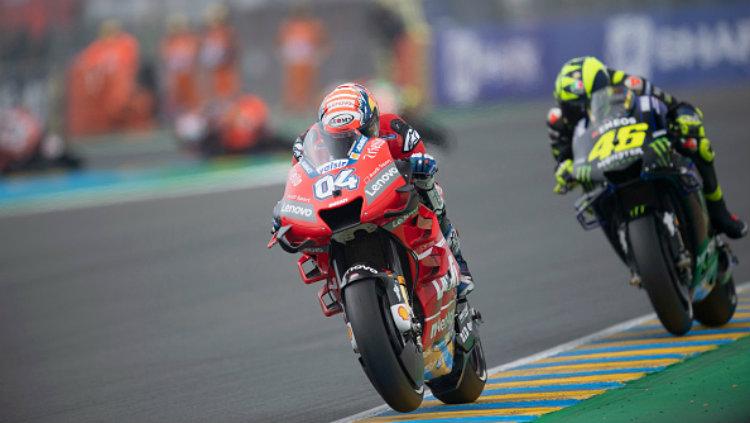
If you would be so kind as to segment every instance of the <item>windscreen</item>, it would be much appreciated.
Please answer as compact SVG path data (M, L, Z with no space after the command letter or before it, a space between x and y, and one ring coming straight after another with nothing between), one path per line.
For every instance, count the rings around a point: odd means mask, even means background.
M303 142L303 157L315 167L318 168L335 160L348 159L350 151L355 142L363 136L356 131L338 134L332 134L325 131L321 123L316 123L309 128Z
M597 91L592 94L590 105L590 117L592 122L599 123L609 118L615 118L628 116L632 108L634 95L633 92L625 87L607 87Z

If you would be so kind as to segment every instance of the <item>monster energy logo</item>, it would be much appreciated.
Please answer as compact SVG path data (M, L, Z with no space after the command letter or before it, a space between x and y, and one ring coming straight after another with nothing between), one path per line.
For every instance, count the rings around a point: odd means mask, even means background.
M575 172L575 178L582 184L585 189L589 189L592 187L591 180L591 171L592 169L590 165L584 164L576 167Z
M671 145L668 139L664 138L659 138L650 144L651 149L656 153L658 157L657 164L663 167L668 167L671 162L671 158L670 153L671 149Z
M642 205L637 205L630 209L630 210L629 214L631 218L637 217L644 214L646 209L646 205L644 204L640 204Z
M590 181L591 173L591 166L589 165L582 165L576 169L576 179L583 183Z

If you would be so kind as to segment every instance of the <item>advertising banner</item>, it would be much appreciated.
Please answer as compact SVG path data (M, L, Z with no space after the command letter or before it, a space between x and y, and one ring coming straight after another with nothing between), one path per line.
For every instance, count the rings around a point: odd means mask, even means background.
M556 74L565 60L582 55L594 55L605 61L608 66L650 78L658 85L668 88L689 85L700 85L750 80L750 4L741 4L730 7L613 15L597 19L592 18L521 26L497 27L454 27L437 29L434 33L433 69L434 97L437 104L446 106L467 105L516 98L538 97L551 94Z

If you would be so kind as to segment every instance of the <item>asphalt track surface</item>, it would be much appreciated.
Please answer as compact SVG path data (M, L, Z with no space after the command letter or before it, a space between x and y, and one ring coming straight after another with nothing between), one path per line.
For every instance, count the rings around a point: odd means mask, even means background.
M0 422L181 422L332 421L381 404L352 354L340 316L324 319L315 298L316 287L302 285L293 266L296 258L279 250L266 250L271 208L282 192L281 186L2 218L0 226ZM543 120L548 104L540 102L499 109L491 116L470 116L453 127L462 136L456 149L440 160L440 180L446 191L449 214L462 234L464 249L479 285L471 301L483 312L482 336L489 366L504 363L551 347L651 311L645 294L627 285L627 273L598 231L583 232L572 215L573 194L561 198L551 193L551 166ZM707 118L707 130L716 147L720 179L731 208L740 215L750 218L750 144L746 106L750 103L750 87L676 93L702 106ZM732 243L742 262L734 277L738 282L750 280L750 241Z

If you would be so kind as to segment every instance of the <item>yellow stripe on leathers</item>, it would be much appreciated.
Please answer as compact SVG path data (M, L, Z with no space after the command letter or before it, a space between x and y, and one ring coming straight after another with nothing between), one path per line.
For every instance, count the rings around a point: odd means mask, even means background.
M458 422L458 417L504 416L521 415L531 415L536 416L556 411L563 407L520 407L516 408L489 410L469 410L423 413L413 412L409 414L404 414L374 417L369 419L362 420L361 422L393 422L428 419L453 418Z
M682 354L687 355L711 350L716 348L716 346L711 345L707 346L678 347L666 348L660 348L641 350L613 352L605 352L586 354L584 350L580 350L582 355L554 357L541 360L538 363L547 363L573 361L581 360L605 358L614 358L652 355L663 354Z
M559 385L604 382L622 382L637 379L645 375L644 371L636 373L628 373L584 376L566 377L561 377L557 378L551 377L547 379L523 381L514 381L494 383L488 383L484 389L492 389L518 387L535 387L551 385Z
M559 400L568 400L572 399L579 400L586 399L605 392L605 390L583 390L579 391L574 390L570 391L541 392L525 393L515 393L480 396L474 403L486 403L505 402L509 403L521 401ZM430 400L423 402L422 407L439 406L445 404L438 400Z
M492 378L512 376L519 376L545 374L564 373L588 371L601 370L611 370L633 368L647 368L651 367L655 368L667 366L675 363L681 361L680 359L657 359L653 360L645 360L596 363L574 364L547 367L505 371L489 376Z

